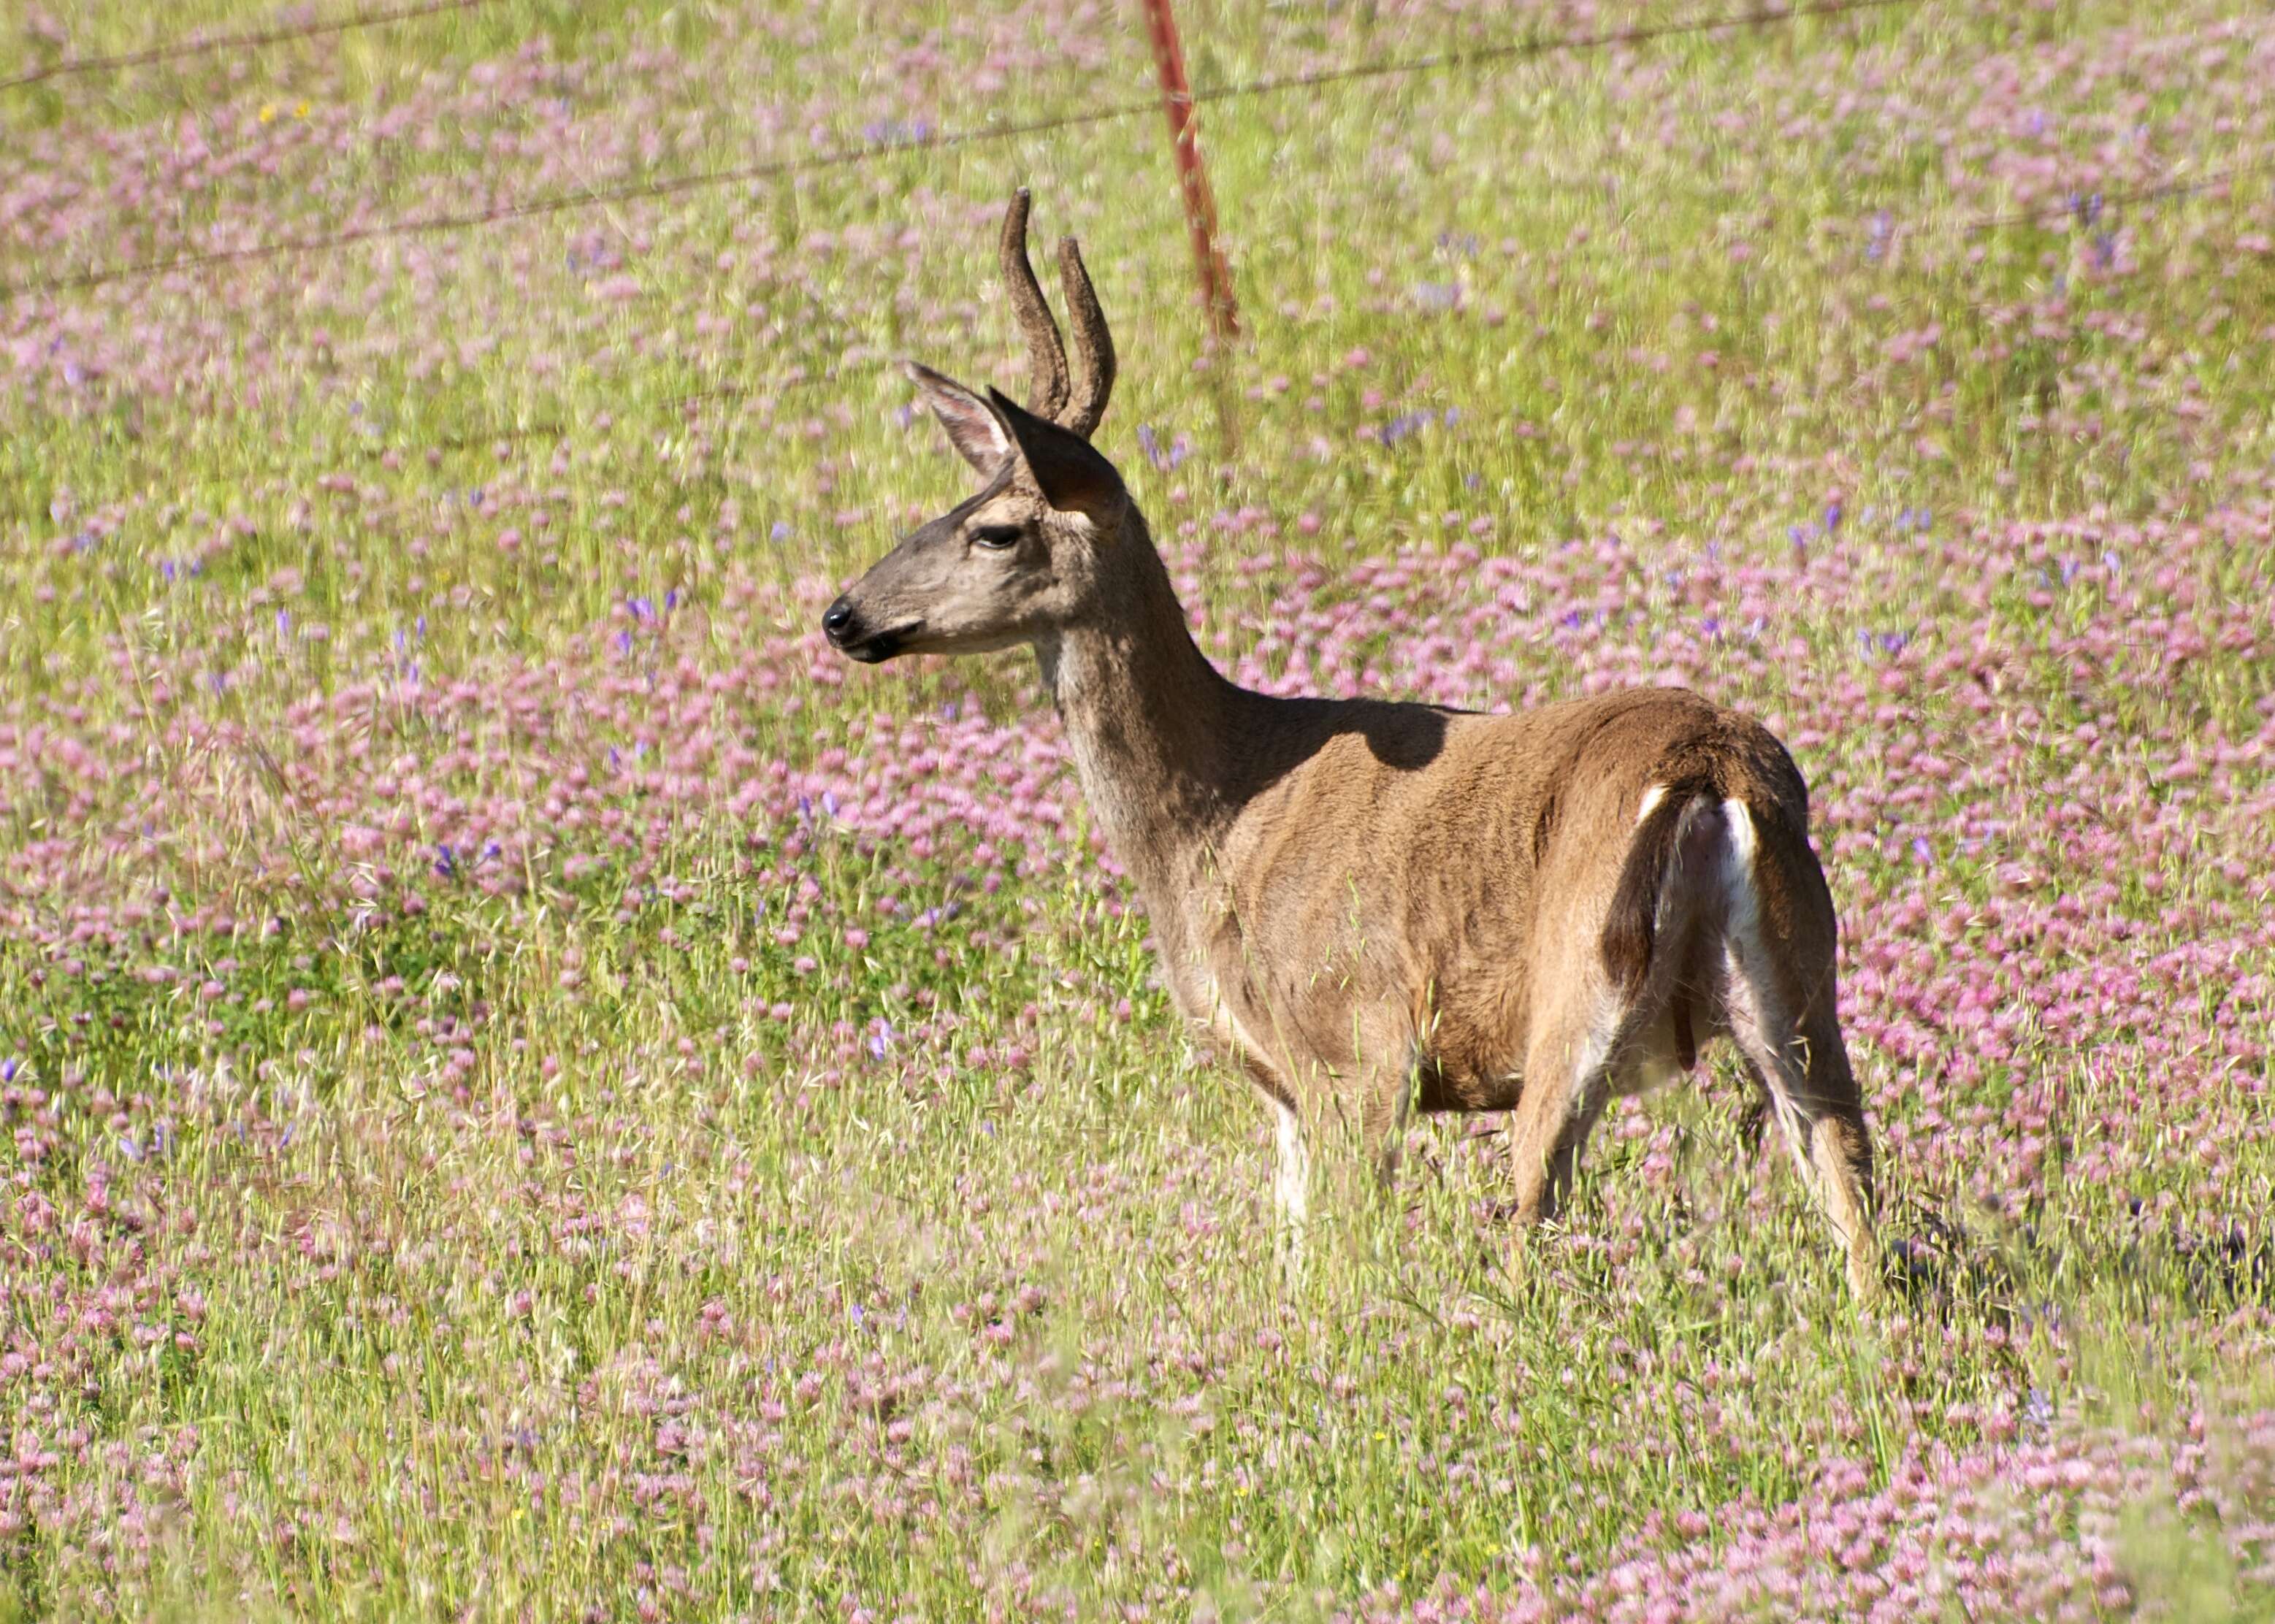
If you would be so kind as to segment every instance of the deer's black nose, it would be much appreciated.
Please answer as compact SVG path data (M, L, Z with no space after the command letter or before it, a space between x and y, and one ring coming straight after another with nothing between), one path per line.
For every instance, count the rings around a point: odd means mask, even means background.
M843 642L854 622L854 610L845 599L841 597L824 612L821 623L826 635L834 642Z

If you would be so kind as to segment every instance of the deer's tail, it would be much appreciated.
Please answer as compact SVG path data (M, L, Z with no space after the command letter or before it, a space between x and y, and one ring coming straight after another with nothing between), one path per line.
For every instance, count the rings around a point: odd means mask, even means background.
M1656 950L1662 898L1695 812L1718 811L1724 789L1712 773L1695 769L1666 784L1639 820L1603 927L1599 951L1615 989L1628 999L1639 994L1650 976Z

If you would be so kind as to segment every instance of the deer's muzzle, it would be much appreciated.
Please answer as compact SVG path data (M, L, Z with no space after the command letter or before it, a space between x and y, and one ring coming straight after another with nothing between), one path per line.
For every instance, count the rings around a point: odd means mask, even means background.
M841 595L824 613L821 623L826 638L841 653L863 663L877 663L890 659L921 625L921 621L881 631L872 629L847 595Z

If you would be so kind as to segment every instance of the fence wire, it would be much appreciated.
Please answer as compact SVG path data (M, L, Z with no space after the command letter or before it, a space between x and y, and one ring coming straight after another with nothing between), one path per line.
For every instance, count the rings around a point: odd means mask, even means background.
M1026 138L1158 113L1160 99L1147 96L1060 116L871 142L839 150L544 194L472 209L379 222L335 233L278 238L234 248L195 251L0 285L0 302L65 293L221 266L327 253L370 241L453 233L502 223L860 164L922 152L934 152ZM1521 60L1916 5L1923 0L1825 0L1778 11L1752 11L1573 35L1535 36L1495 46L1357 64L1299 74L1266 76L1195 91L1192 102L1207 104L1384 77L1473 68ZM490 0L442 0L445 4L480 4Z
M423 0L419 4L346 15L337 18L234 34L202 36L111 55L65 59L0 79L0 94L59 79L147 66L230 49L250 49L369 28L401 24L441 15L475 11L498 4L501 0Z

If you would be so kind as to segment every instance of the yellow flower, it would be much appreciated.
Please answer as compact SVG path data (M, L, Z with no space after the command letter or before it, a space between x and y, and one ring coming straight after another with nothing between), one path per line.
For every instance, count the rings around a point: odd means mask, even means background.
M276 116L276 109L273 103L263 103L258 113L259 122L264 125L272 123Z
M305 119L310 112L310 103L306 99L302 99L297 104L294 110L294 117Z

